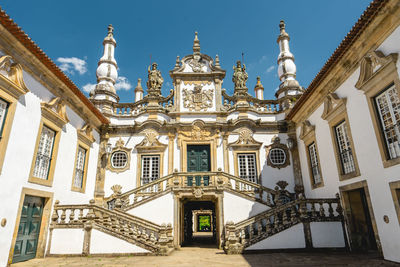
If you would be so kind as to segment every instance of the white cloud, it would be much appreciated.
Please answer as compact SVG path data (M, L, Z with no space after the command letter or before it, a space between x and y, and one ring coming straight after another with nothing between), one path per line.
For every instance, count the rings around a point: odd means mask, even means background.
M267 56L265 55L263 55L259 60L258 64L259 63L260 64L266 61L267 60Z
M118 77L115 85L114 86L115 89L118 90L126 90L126 91L131 89L132 87L131 83L129 81L126 77L121 76L119 77Z
M87 64L85 60L74 57L66 58L62 57L58 57L60 58L57 58L57 62L61 63L59 67L60 67L61 70L65 72L73 75L76 71L77 72L81 75L82 75L87 72Z
M97 84L93 84L89 83L87 84L82 87L83 91L87 92L88 93L94 89L96 85Z
M272 72L276 67L273 65L269 67L266 71L268 73Z

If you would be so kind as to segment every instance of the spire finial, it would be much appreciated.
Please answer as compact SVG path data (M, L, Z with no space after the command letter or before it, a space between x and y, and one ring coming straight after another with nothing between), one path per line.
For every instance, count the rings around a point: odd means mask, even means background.
M284 20L281 20L279 25L280 29L280 31L281 33L285 31L285 24Z
M195 31L195 36L193 46L193 54L196 55L196 54L200 55L200 42L198 38L198 33L199 32Z
M180 59L179 55L177 55L176 60L175 68L179 68L180 66Z
M215 58L215 66L219 68L220 68L220 62L218 54L217 54Z
M113 33L114 29L111 23L110 25L109 23L108 28L108 36L113 36Z

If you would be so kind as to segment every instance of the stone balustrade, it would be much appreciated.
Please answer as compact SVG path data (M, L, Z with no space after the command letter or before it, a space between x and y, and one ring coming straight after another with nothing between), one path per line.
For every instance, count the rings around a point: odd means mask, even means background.
M341 206L339 197L328 199L306 199L302 198L273 208L243 221L236 223L228 222L225 227L225 244L224 248L227 254L234 254L241 253L243 249L271 236L291 227L298 223L321 222L334 222L336 221L343 222L343 210Z

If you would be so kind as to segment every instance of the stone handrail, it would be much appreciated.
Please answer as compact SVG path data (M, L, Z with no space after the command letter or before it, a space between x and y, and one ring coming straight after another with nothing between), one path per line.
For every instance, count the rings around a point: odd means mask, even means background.
M248 94L245 96L241 96L241 100L244 100L248 102L250 108L258 112L267 113L277 113L282 111L282 108L278 100L261 100L252 96ZM226 90L222 90L222 95L224 99L223 107L228 111L232 111L236 109L236 108L235 104L238 102L238 98L235 96L229 96L226 92Z
M144 112L146 112L149 101L148 97L147 96L142 99L138 101L131 103L114 103L113 106L113 115L116 116L121 116L125 117L130 116L135 116L140 114ZM158 102L159 106L161 110L166 112L173 107L173 97L174 91L170 89L170 93L167 97L160 96L157 102Z
M92 199L88 205L59 205L59 201L56 201L52 217L51 229L58 228L84 228L85 230L93 227L104 232L132 243L157 254L167 254L173 246L172 226L163 224L161 226L138 217L119 211L118 209L110 210L95 205Z
M254 200L269 206L274 206L274 199L277 192L274 190L263 186L259 184L248 181L222 171L217 171L215 172L175 172L149 183L123 193L116 193L108 198L109 209L113 209L115 207L126 211L151 200L159 196L172 190L190 190L194 187L201 187L207 189L217 189L226 190Z
M341 206L339 198L322 199L306 199L302 198L273 208L237 223L228 222L225 227L225 244L224 249L229 254L241 253L243 249L262 240L293 226L294 225L301 222L315 222L338 221L343 221L343 210Z

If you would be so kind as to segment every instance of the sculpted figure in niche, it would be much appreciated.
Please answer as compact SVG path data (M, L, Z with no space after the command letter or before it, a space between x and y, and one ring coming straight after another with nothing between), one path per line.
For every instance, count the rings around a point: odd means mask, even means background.
M234 72L232 80L234 82L235 88L246 88L246 82L248 78L248 75L246 71L246 67L244 63L242 67L241 61L237 61L237 63L236 68L234 65L233 68Z
M158 64L154 62L151 66L151 70L149 65L148 70L148 80L147 85L148 89L161 89L163 82L164 81L161 75L161 73L157 68Z

